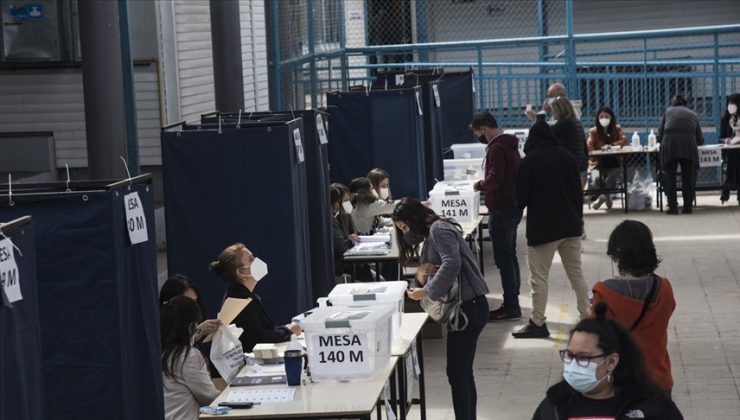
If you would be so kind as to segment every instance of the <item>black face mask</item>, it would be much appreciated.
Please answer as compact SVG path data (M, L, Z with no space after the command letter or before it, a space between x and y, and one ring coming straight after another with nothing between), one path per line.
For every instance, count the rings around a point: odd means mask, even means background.
M488 140L485 135L482 135L478 137L478 141L483 144L488 144Z
M421 243L422 242L424 238L423 236L413 232L409 230L409 231L404 234L403 238L407 245L414 247Z

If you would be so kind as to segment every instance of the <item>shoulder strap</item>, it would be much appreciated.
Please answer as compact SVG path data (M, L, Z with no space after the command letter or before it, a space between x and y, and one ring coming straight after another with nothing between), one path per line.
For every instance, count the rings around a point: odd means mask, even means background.
M643 318L646 313L649 306L655 295L657 289L657 285L660 280L656 275L652 275L653 280L651 288L648 294L645 299L641 312L639 316L630 328L630 331L634 331Z

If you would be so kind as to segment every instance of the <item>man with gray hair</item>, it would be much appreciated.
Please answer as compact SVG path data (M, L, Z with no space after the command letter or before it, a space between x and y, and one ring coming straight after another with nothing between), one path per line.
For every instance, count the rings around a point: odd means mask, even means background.
M549 86L546 93L547 97L543 103L541 108L541 112L546 112L549 108L550 103L558 97L568 97L566 88L561 82L555 82ZM581 115L580 107L581 105L580 101L571 101L576 114L576 118L580 121ZM536 119L536 112L533 110L527 110L525 113L530 119L534 123ZM556 122L552 119L547 122L552 125Z

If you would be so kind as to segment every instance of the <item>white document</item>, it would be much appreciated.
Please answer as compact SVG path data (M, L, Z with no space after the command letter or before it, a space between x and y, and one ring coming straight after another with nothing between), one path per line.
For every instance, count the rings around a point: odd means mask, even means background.
M369 255L384 255L390 253L390 249L388 245L384 243L374 242L376 243L361 243L357 244L352 248L345 252L344 256Z
M20 274L15 259L13 245L9 239L2 239L0 242L0 284L10 304L23 299L21 292L20 281Z
M316 118L316 122L317 130L319 135L320 143L323 144L328 144L328 138L324 127L323 120L321 114L317 114Z
M361 243L383 243L388 242L392 239L390 235L381 235L361 236L363 235L359 236L360 242Z
M300 129L296 128L295 130L294 128L293 135L294 141L297 157L298 162L304 162L305 158L304 153L304 151L301 138Z
M142 203L137 192L133 192L124 196L124 202L126 221L126 226L129 236L131 244L133 245L149 241L148 240L148 235L146 219Z
M227 399L228 402L251 402L264 404L269 403L291 402L294 398L295 388L281 387L277 387L273 389L239 390L233 389L229 391Z

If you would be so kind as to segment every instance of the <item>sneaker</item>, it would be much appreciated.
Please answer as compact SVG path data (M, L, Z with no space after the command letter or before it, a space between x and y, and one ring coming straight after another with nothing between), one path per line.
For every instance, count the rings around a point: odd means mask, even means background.
M489 312L489 321L512 321L521 319L521 310L508 311L502 306L497 309Z
M605 195L601 194L598 199L592 206L593 209L597 210L604 204L607 199Z
M545 322L542 326L538 326L530 319L527 325L520 329L511 333L514 338L546 338L551 336Z

